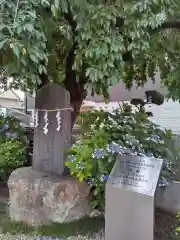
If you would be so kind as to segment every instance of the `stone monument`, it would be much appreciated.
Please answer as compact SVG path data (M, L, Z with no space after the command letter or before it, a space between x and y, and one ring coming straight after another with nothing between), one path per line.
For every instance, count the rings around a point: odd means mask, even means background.
M154 240L154 197L158 180L162 166L163 161L158 159L140 157L130 155L132 156L119 156L114 166L106 185L106 192L105 215L105 240L118 240L120 239L125 240Z
M82 217L89 213L89 209L88 203L89 189L87 183L81 183L75 178L69 176L65 176L64 171L64 162L66 159L68 147L70 146L71 138L71 118L70 97L68 92L63 88L52 83L49 83L39 90L36 96L35 105L35 129L34 134L33 167L28 167L20 168L13 171L8 181L8 184L10 196L10 216L12 220L19 221L23 221L31 225L37 225L49 222L65 222L74 220Z
M46 85L37 93L35 103L36 110L35 115L35 125L34 140L33 163L33 167L35 170L60 175L64 172L64 165L65 155L71 141L71 118L70 97L69 93L63 88L52 83L47 85Z

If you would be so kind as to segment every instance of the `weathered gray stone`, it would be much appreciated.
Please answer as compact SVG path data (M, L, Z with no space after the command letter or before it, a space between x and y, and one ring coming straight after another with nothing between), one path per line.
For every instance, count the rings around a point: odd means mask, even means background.
M156 194L155 201L156 206L161 209L171 213L174 214L180 213L180 182L175 181L171 183L169 184L171 185L164 187L166 188L157 188Z
M44 223L53 222L60 222L60 223L72 221L80 218L89 214L89 208L88 204L89 196L89 188L86 182L80 183L75 177L59 177L35 171L30 167L16 169L13 173L12 173L8 181L9 192L10 196L10 216L12 220L18 221L22 221L28 224L33 225L39 225Z
M45 124L44 120L44 116L45 112L43 110L70 109L70 97L69 92L65 89L53 83L49 83L42 88L37 92L35 103L35 108L41 110L38 113L38 121L39 125L35 128L34 133L33 161L33 168L37 171L42 171L48 173L53 173L58 175L62 175L64 171L64 161L66 160L67 150L71 143L71 110L64 110L60 112L61 120L61 125L62 127L60 131L57 131L57 119L56 117L57 111L48 111L48 123L49 121L48 130L49 130L47 134L45 134L43 129Z

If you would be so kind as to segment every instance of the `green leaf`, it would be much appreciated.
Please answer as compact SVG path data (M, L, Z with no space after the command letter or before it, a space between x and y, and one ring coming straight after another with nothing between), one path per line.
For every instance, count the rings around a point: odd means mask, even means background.
M20 50L19 46L15 44L15 46L14 44L12 48L14 53L19 60L20 56Z
M53 17L57 17L57 12L58 14L56 6L53 4L51 7L51 12L52 10Z
M7 39L3 39L5 40L0 41L0 48L1 50L7 41Z
M60 4L59 0L54 0L54 6L58 9Z
M35 55L30 55L30 58L33 62L38 63L38 60Z
M31 23L27 24L26 24L24 28L28 30L30 32L31 32L35 29L34 28L33 24L29 24Z
M4 24L0 24L0 31L2 31L5 27L5 25Z
M39 65L38 70L41 75L43 73L43 69L41 65Z

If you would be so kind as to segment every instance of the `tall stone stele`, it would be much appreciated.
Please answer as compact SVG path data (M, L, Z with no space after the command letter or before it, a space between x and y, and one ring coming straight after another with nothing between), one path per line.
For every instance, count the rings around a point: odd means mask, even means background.
M71 141L71 121L70 98L69 93L63 88L51 83L45 86L38 92L36 97L35 104L36 109L41 109L38 112L38 125L35 129L34 138L33 167L34 170L61 175L64 170L64 162L66 153ZM56 114L57 116L57 111L48 111L47 114L48 124L47 128L48 130L47 134L44 133L45 121L45 109L53 110L60 109L61 129L57 131L58 124Z
M89 189L86 183L81 183L76 179L72 177L64 176L64 162L67 156L67 151L71 142L71 121L70 98L69 93L63 88L52 83L49 83L37 92L35 103L36 113L36 126L34 134L33 166L24 168L16 169L11 175L8 182L10 197L10 216L12 220L23 221L31 225L36 224L36 225L49 222L49 221L58 222L65 222L74 220L84 216L88 213L89 209L88 204ZM60 113L59 118L57 117L57 113ZM59 123L61 127L59 129Z

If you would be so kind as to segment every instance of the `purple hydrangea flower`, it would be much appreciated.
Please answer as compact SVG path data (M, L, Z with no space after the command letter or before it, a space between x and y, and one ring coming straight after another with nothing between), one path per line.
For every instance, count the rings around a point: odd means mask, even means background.
M92 155L92 157L97 159L104 158L106 155L106 153L104 149L97 149L97 151L96 149Z
M104 181L107 181L109 177L109 175L104 175Z
M122 153L122 147L116 143L114 142L113 142L107 146L108 153L109 152L114 154L115 153Z
M109 175L106 175L102 174L100 178L100 181L103 182L107 181L109 177Z
M17 138L18 134L16 133L12 133L11 136L13 138Z
M159 178L158 186L161 187L165 187L169 185L169 183L166 179L162 178L160 180Z
M7 138L11 138L12 137L12 133L8 132L5 133L5 134Z
M9 124L7 123L3 125L3 129L6 130L9 128Z

